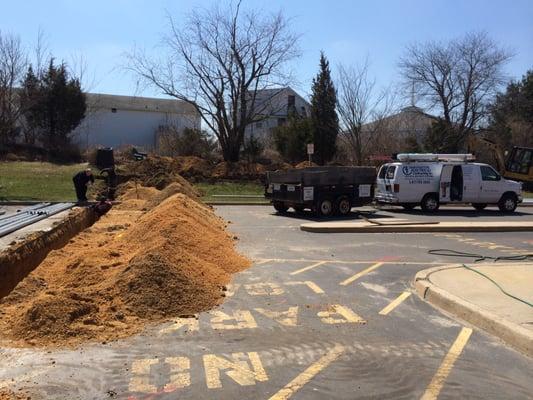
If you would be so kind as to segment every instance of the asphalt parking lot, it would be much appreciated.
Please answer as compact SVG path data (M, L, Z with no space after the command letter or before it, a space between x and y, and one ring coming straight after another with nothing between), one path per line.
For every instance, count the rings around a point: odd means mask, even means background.
M254 261L253 267L237 275L228 289L226 302L217 309L194 318L184 318L150 328L141 335L113 343L90 345L76 350L44 351L0 348L0 364L11 368L0 368L0 382L31 389L32 398L217 399L335 399L490 398L527 399L533 392L533 360L507 347L493 337L439 312L412 293L412 280L416 272L431 266L461 261L428 254L428 249L441 248L491 255L521 254L532 251L533 241L529 233L421 234L322 234L302 232L298 226L309 217L279 216L268 206L220 206L216 212L230 222L229 229L239 237L239 249ZM477 215L473 210L456 208L442 211L438 216L448 220L514 218L533 221L533 209L524 208L510 218L490 210ZM436 216L381 211L374 217L431 219Z

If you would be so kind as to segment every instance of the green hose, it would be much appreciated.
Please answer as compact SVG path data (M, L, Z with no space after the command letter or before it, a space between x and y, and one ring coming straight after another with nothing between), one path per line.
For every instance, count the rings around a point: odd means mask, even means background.
M433 249L428 251L428 254L452 257L462 257L475 258L475 262L487 260L493 260L494 262L501 261L524 261L533 260L533 254L525 254L497 257L463 252L450 249ZM533 304L510 293L506 291L495 281L485 274L470 267L462 263L462 267L463 267L482 276L491 282L505 295L533 308Z
M533 307L533 304L510 293L505 290L495 281L491 278L485 274L470 267L464 264L462 264L463 267L482 276L494 284L501 292L510 297L531 307Z

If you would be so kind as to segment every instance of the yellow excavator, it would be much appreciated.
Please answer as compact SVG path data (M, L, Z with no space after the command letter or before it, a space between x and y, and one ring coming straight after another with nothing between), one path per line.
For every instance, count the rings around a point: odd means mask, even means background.
M479 154L487 148L492 152L497 165L496 165L501 175L508 179L524 182L524 190L533 190L533 148L514 146L510 152L505 152L500 145L488 139L475 135L470 135L468 142L469 153Z

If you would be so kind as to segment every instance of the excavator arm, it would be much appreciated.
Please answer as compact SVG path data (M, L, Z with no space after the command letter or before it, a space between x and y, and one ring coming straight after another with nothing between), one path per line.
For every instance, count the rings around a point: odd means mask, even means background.
M468 151L474 154L477 153L484 148L489 148L492 152L497 163L496 167L501 175L505 175L506 169L505 157L503 150L500 145L488 139L480 137L476 135L470 134L468 141Z

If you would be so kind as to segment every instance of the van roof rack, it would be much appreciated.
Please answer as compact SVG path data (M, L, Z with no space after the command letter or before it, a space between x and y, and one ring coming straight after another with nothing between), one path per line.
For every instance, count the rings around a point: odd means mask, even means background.
M475 156L472 154L445 154L423 153L402 153L397 155L397 159L400 161L428 161L439 162L437 161L446 162L464 162L475 161Z

